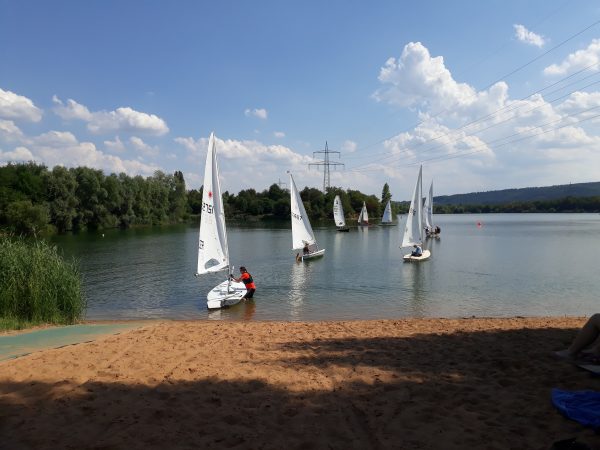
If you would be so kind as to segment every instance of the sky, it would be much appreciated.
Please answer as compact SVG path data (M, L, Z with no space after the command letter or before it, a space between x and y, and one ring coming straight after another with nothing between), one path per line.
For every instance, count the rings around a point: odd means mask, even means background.
M280 181L289 185L287 171L291 171L298 186L323 187L323 167L308 165L322 160L325 143L334 152L330 160L344 164L331 170L331 185L379 196L386 181L396 201L410 198L421 163L426 186L433 180L435 196L499 189L600 181L600 2L589 0L420 1L213 1L60 1L0 0L0 163L35 161L49 166L89 166L110 173L151 176L157 169L169 174L181 169L189 189L201 186L209 134L216 134L223 190L236 193L243 189L263 190Z

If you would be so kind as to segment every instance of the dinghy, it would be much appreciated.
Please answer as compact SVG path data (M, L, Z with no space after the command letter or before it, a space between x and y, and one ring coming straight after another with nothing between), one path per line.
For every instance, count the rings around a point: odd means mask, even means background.
M290 172L290 178L291 214L293 249L303 251L296 256L302 261L304 261L323 256L326 249L319 249L309 220L307 215L301 198L294 181L292 174ZM308 251L304 252L305 247Z
M368 226L369 224L369 220L367 211L366 204L364 201L363 204L358 220L358 224L361 226Z
M333 210L334 220L338 231L344 232L348 232L350 228L346 226L346 224L342 204L339 195L336 195L333 206Z
M407 216L401 248L414 248L414 245L423 246L423 215L422 210L423 206L422 197L422 167L421 165ZM410 253L403 256L404 262L421 261L428 259L431 255L429 250L423 249L421 256L413 256Z
M439 233L436 233L436 228L433 221L433 182L432 180L428 194L426 198L423 212L424 216L423 220L427 238L432 238L434 237L439 239Z
M199 233L198 260L196 276L228 270L229 277L211 290L207 296L207 309L216 309L234 305L240 302L246 291L244 283L231 281L231 274L234 268L229 266L229 256L224 211L220 185L215 136L211 133L209 140L205 169L203 190L201 220Z
M386 226L393 225L392 217L391 204L391 200L389 200L386 205L380 224Z

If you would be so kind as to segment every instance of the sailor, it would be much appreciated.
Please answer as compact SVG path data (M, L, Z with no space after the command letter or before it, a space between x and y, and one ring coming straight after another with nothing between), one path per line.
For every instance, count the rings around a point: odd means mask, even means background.
M305 242L303 249L303 254L306 255L310 253L309 245L308 242Z
M231 275L232 280L236 282L243 282L246 288L246 292L242 298L245 299L251 299L256 291L256 286L250 273L249 274L244 266L240 266L239 270L241 274L239 278L236 278Z
M414 256L419 257L423 254L421 246L417 244L414 244L414 249L411 254L411 256Z

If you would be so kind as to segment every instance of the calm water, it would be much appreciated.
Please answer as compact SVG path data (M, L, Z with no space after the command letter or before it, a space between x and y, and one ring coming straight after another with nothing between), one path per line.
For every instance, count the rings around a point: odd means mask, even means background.
M206 292L225 278L222 273L195 278L197 239L197 227L119 231L58 237L54 240L65 252L80 259L88 300L87 319L138 319L143 318L297 320L362 319L369 318L543 315L588 315L598 311L600 284L598 257L600 253L600 214L530 214L506 215L439 215L434 218L443 230L441 240L427 241L433 257L428 261L418 264L403 263L400 248L402 226L354 228L348 233L339 233L332 227L314 227L319 245L327 249L325 257L305 264L295 264L290 229L227 227L232 264L247 266L258 286L254 302L211 313L205 309Z

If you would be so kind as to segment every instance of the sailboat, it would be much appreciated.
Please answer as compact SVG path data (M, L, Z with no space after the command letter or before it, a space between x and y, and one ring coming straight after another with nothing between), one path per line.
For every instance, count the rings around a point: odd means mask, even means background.
M367 226L369 225L368 212L367 214L366 202L363 201L363 205L358 219L358 224L362 226Z
M346 226L346 224L342 204L339 195L336 195L333 206L333 211L334 219L337 229L337 231L348 232L350 228Z
M427 195L423 201L423 211L422 209L423 217L423 224L425 232L425 237L428 238L433 237L434 227L433 228L432 206L433 194L432 196L433 184L432 180L429 191Z
M423 246L423 235L424 230L423 225L423 214L422 210L423 206L422 197L422 165L419 172L406 221L404 233L401 246L402 248L413 247L416 245ZM431 255L429 250L423 249L422 256L412 256L410 253L403 256L404 261L420 261L428 259Z
M432 180L428 194L425 200L424 211L424 224L426 231L426 238L434 237L439 239L439 233L436 233L436 228L433 222L433 182Z
M307 215L301 198L294 181L292 174L290 173L291 218L292 226L292 248L295 250L303 250L303 255L298 254L298 258L303 261L314 258L319 257L324 255L326 249L319 249L309 220Z
M381 220L380 225L393 225L392 217L391 204L391 200L388 200L388 201L385 208L384 213Z
M233 270L229 263L229 256L226 227L219 175L216 146L216 138L212 132L209 139L204 178L201 219L199 234L198 259L196 276L225 270L229 270L229 277L211 290L207 296L207 308L216 309L234 305L240 302L246 291L244 283L231 280L231 274Z

